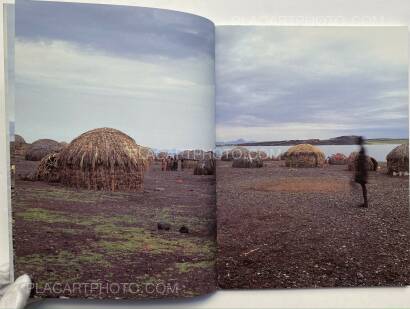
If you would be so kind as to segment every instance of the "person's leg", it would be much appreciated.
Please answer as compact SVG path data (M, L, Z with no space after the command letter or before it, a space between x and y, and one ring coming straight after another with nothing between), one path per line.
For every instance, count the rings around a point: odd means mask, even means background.
M365 183L361 183L361 184L363 195L364 202L363 207L366 207L367 209L368 205L367 192L366 184Z

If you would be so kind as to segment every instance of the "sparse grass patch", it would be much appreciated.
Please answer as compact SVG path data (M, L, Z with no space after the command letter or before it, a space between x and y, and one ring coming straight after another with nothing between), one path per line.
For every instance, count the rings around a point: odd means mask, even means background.
M130 197L130 193L114 192L95 191L83 190L74 190L70 188L59 187L55 186L49 186L47 189L43 188L38 188L32 187L28 188L24 188L24 190L18 190L18 195L25 200L29 199L38 200L48 200L61 201L74 204L79 203L96 203L102 201L107 202L116 202L121 201Z
M167 222L178 227L184 225L188 226L192 230L206 230L210 221L211 220L203 217L194 216L190 214L187 214L185 209L186 207L182 205L182 207L178 208L179 206L161 209L156 212L155 217L156 222L160 222L162 221Z
M210 260L208 261L192 262L176 263L175 265L177 269L180 273L186 273L192 271L196 269L207 269L215 266L215 262L214 260Z
M110 262L105 259L104 255L94 252L88 250L84 250L78 253L62 250L55 254L51 254L47 255L43 254L35 254L16 257L16 267L23 270L30 275L35 273L36 277L35 280L39 287L43 287L47 284L51 284L60 282L69 283L75 282L77 280L82 276L83 270L90 267L103 268L107 268L111 266Z
M96 228L99 234L103 239L96 244L110 255L114 255L120 253L128 253L145 252L149 254L180 253L187 255L200 254L206 256L213 255L214 252L213 243L208 243L195 238L186 238L178 235L180 238L173 239L165 238L164 236L155 234L142 228L128 227L119 228L112 225L107 225Z
M28 221L39 221L52 224L55 223L68 223L72 222L72 220L66 216L65 212L52 211L40 208L32 208L26 210L22 212L18 212L17 211L16 216L23 218L23 220Z

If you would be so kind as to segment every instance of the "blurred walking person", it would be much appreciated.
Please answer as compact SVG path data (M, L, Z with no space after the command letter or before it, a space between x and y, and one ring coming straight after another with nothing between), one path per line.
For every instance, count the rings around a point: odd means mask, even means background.
M366 185L368 181L367 157L365 148L364 147L364 141L363 137L359 137L358 140L358 144L360 147L360 149L357 160L355 172L355 182L361 185L363 196L364 203L359 206L366 208L368 207L368 202L367 189Z

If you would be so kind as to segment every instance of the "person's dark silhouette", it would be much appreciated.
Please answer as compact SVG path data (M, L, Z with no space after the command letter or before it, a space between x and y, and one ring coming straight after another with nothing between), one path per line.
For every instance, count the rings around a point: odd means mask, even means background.
M358 140L358 145L360 145L360 150L358 156L356 165L355 178L355 182L356 182L360 184L362 189L364 202L361 206L367 208L368 206L367 190L366 185L368 180L368 176L367 161L366 151L363 145L364 141L363 137L359 137Z

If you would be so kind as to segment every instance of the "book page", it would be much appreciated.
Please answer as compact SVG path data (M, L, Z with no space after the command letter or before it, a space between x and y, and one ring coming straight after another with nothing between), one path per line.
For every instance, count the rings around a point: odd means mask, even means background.
M408 33L405 27L291 27L269 26L222 26L216 28L216 78L217 86L216 119L218 151L222 159L217 161L218 283L223 289L405 286L410 278L408 255L409 246L408 119Z
M215 290L215 171L211 152L214 147L214 24L198 16L171 11L136 7L28 1L20 1L16 3L15 78L15 110L12 165L15 180L12 203L15 276L27 273L33 279L33 297L56 297L108 299L192 297Z

